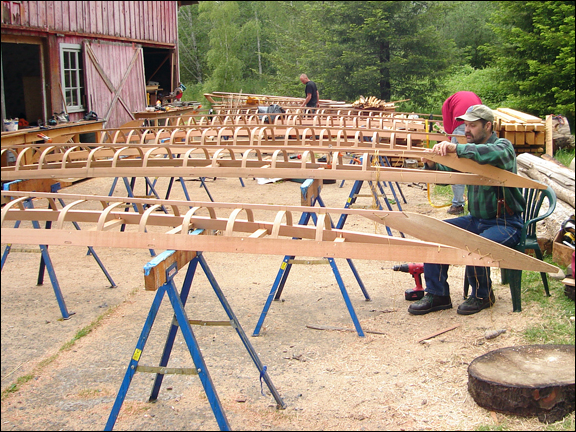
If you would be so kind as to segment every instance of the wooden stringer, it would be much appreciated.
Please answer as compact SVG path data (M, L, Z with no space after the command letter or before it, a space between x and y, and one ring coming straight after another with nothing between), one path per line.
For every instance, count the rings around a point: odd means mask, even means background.
M48 203L45 208L23 209L7 204L2 211L2 239L8 243L69 245L74 246L98 246L147 249L151 248L218 252L309 256L390 261L422 262L507 268L555 273L558 268L544 262L431 217L414 213L366 209L318 208L299 206L279 206L259 204L222 203L65 194L2 191L3 195L13 197L33 197ZM330 215L353 214L365 217L423 240L418 240L362 233L341 229L328 229L324 226L313 227L294 224L295 217L284 217L287 212L298 214L309 212ZM56 199L96 201L102 203L103 210L51 209L49 204ZM7 221L63 221L58 226L46 229L13 228ZM116 209L119 203L142 208L157 205L172 209L172 213L146 212L127 212ZM224 235L210 236L204 235L191 237L186 234L191 228L228 233ZM282 215L271 222L256 219L256 211L271 211ZM239 212L233 212L233 217L217 216L217 212L231 211L241 209L252 214L247 220L239 219ZM87 223L93 228L80 230L70 229L67 222ZM196 207L207 209L209 216L198 216ZM122 224L128 225L124 232L117 231Z

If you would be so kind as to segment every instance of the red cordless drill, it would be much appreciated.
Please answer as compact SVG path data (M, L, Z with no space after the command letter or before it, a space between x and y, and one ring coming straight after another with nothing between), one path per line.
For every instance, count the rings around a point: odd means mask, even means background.
M424 289L422 285L421 275L424 270L424 264L420 263L412 263L410 264L395 265L393 268L394 271L399 271L411 274L415 280L416 286L414 289L409 289L405 291L405 300L418 300L424 297Z

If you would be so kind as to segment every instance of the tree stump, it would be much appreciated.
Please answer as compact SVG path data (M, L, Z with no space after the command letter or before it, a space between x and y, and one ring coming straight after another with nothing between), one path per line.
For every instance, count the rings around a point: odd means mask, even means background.
M525 416L537 416L542 423L551 423L560 420L575 409L575 345L527 345L497 349L479 357L469 365L468 372L469 376L468 389L476 403L482 407L494 411Z

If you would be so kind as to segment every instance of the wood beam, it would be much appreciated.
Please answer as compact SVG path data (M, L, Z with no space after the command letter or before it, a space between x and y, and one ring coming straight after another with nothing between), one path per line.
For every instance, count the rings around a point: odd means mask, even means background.
M1 218L3 241L8 243L83 246L100 246L124 248L157 248L187 251L202 251L307 256L394 261L412 261L508 268L556 273L556 267L436 219L416 213L300 206L276 206L260 204L220 203L76 195L27 192L3 192L4 195L17 198L3 208ZM425 240L417 240L333 229L325 224L314 226L293 224L292 212L313 212L321 219L344 213L359 215ZM11 221L53 221L52 229L30 229L23 223L20 228L10 228ZM36 204L34 209L25 209L21 201L27 197L33 197L46 203L43 209ZM121 220L130 227L121 232L106 230L107 222ZM189 229L202 229L206 232L222 231L223 236L187 236ZM255 210L277 213L273 222L254 219ZM89 204L94 201L102 203L102 211L80 209L82 202ZM138 204L141 212L115 210L131 203ZM53 209L57 198L73 201L62 209ZM172 209L174 214L154 213L154 209L162 205ZM72 222L89 224L92 229L76 230ZM217 211L233 209L229 215L222 217L215 215ZM201 208L208 212L208 216L196 215ZM242 210L246 215L246 219L238 219ZM175 209L183 206L183 211Z
M324 150L328 162L317 162L313 151L308 146L294 147L269 147L275 151L269 159L262 159L262 146L220 146L212 156L209 151L215 146L155 145L120 145L103 145L73 156L68 149L60 159L47 157L57 149L56 145L42 146L21 146L17 148L3 148L2 152L12 151L19 154L14 166L2 167L2 181L45 178L136 177L237 177L298 178L439 183L444 184L465 184L544 189L545 185L535 181L495 167L479 164L471 160L458 158L453 155L441 156L420 151L391 150L391 154L401 154L406 157L425 157L463 172L449 172L387 167L368 163L371 157L386 154L386 149L362 149L358 152L363 155L364 165L343 164L338 151L333 149ZM300 160L289 160L285 151L289 148L293 151L302 151L304 157ZM28 164L24 162L32 154L38 154L38 164ZM236 159L236 151L245 150L242 160ZM193 158L193 153L199 153L205 157ZM310 155L310 163L306 159L306 154ZM115 154L110 158L111 150Z

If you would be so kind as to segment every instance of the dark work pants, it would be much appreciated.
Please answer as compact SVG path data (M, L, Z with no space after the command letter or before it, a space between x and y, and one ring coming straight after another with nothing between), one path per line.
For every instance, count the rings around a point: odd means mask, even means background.
M444 220L446 222L496 242L512 248L518 244L523 226L523 221L520 215L516 215L490 219L482 219L476 218L470 215ZM449 296L448 271L449 265L443 264L430 264L424 263L424 274L426 285L426 292L436 295L443 296ZM490 267L486 267L466 266L466 272L465 276L468 280L471 287L471 297L487 298L492 287L490 275Z

